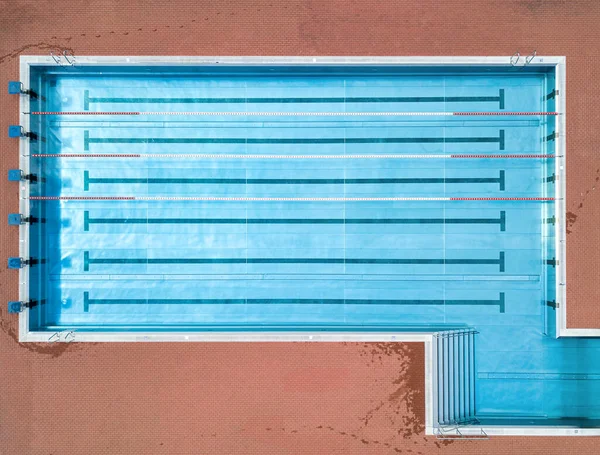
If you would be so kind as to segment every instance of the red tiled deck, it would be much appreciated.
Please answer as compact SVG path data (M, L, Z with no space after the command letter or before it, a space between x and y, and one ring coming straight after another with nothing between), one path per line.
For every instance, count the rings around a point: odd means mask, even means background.
M17 318L7 316L5 302L18 296L16 274L2 268L0 275L0 454L29 454L244 453L277 454L309 453L378 454L473 453L596 454L599 441L595 438L497 438L484 442L456 442L446 445L421 433L423 422L423 350L421 345L285 344L145 344L17 345L16 340ZM600 3L596 0L449 0L445 1L423 0L315 0L131 1L0 0L0 87L18 75L18 54L43 54L68 48L76 55L509 55L515 52L567 56L567 95L568 327L600 328L600 287L598 283L600 248L600 154L597 149L600 114L595 101L600 91ZM18 120L18 100L0 89L0 153L1 175L18 164L17 147L4 134L8 125ZM1 219L17 208L17 188L2 177ZM17 231L0 227L1 257L17 254Z
M0 453L9 455L88 454L337 454L352 455L401 453L419 455L439 453L458 454L593 454L600 438L493 438L487 441L441 441L423 434L424 416L424 350L422 344L284 343L80 344L24 347L14 343L10 332L2 336L3 348L0 352L3 386L0 390Z

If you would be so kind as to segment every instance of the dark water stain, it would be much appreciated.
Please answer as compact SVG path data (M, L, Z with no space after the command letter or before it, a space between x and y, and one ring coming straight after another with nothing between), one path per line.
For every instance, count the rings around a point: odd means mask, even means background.
M514 3L522 9L526 10L530 13L536 14L549 13L560 14L568 16L579 16L589 13L591 8L597 7L597 0L518 0ZM504 6L505 1L501 2Z
M0 330L6 334L21 348L33 353L37 354L50 356L52 358L57 358L68 352L75 352L83 349L84 344L80 343L68 342L40 343L23 343L19 342L18 332L16 328L5 319L5 314L0 311ZM97 343L85 343L89 346L99 344Z
M7 328L3 322L0 325L2 326L2 330L16 343L22 348L26 350L37 354L48 355L52 358L57 358L67 352L78 350L73 343L68 343L60 342L47 344L37 343L20 343L18 336L17 331L10 327Z
M415 358L414 349L410 344L404 343L374 343L376 354L381 354L388 357L395 356L398 363L398 376L391 382L397 388L388 395L389 409L397 415L402 414L400 424L396 423L399 428L398 435L405 439L413 439L418 436L423 436L425 431L425 418L423 406L424 394L421 369L415 365L411 365L411 359ZM453 439L441 442L444 446L454 443ZM427 438L423 437L423 442L428 442ZM405 411L401 408L405 405Z
M368 426L369 422L373 417L377 411L379 411L386 403L385 401L381 401L376 407L368 411L364 417L360 419L364 422L364 427Z
M383 364L385 358L391 358L397 361L397 377L392 380L393 390L388 394L387 399L380 401L361 418L362 426L356 432L342 431L329 426L318 425L316 429L327 429L333 431L342 436L349 437L364 444L381 445L393 450L397 453L407 452L420 454L420 451L407 450L401 445L392 441L384 442L367 438L360 434L360 430L365 429L377 414L389 420L391 426L399 429L396 437L400 437L404 440L411 439L415 445L420 441L413 438L423 435L425 430L424 415L422 407L423 397L422 371L418 367L413 368L410 361L414 358L413 349L408 343L381 343L366 343L361 345L358 355L367 358L367 366L375 364ZM455 441L443 441L444 446L452 443ZM423 437L423 442L427 443L428 439Z
M541 8L546 8L550 5L555 6L562 6L565 4L565 0L520 0L516 2L520 6L529 10L533 12L538 12Z
M581 193L581 197L579 201L571 205L575 207L572 211L566 211L566 233L569 234L573 232L572 228L576 221L580 210L584 208L584 204L591 192L596 190L596 186L592 186L591 190L589 189L584 192L586 193ZM596 176L594 180L596 182L600 181L600 167L596 171Z
M422 434L425 430L424 419L416 410L416 404L422 400L422 386L418 369L409 367L412 353L412 349L408 343L372 343L365 346L371 356L371 362L377 361L382 362L383 357L394 357L398 362L398 376L391 382L395 387L394 391L389 394L385 408L388 412L387 417L392 425L399 426L395 416L400 415L403 406L407 407L401 418L401 427L398 431L399 435L406 439L418 434ZM366 426L376 412L383 408L383 405L379 405L371 411L362 419Z
M10 59L16 58L25 51L34 49L41 50L48 50L60 53L63 51L67 51L74 55L74 50L66 45L58 43L50 43L41 41L43 42L27 44L11 51L8 53L0 56L0 64L1 64ZM70 41L73 37L62 38L66 41Z

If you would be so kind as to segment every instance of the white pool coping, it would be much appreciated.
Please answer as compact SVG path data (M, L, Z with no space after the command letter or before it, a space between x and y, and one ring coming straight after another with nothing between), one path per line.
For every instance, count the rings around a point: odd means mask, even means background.
M309 56L307 57L247 56L75 56L76 66L129 66L174 65L190 66L205 65L243 66L254 65L325 65L355 66L359 65L442 66L448 65L459 66L487 66L510 67L513 56L457 57L332 57ZM556 101L556 110L564 115L558 115L557 124L558 141L556 149L555 172L557 176L555 213L556 221L556 258L558 262L556 269L556 300L559 304L556 313L557 336L600 336L600 329L567 329L566 316L566 228L565 212L566 172L565 153L566 149L565 128L565 57L535 56L529 61L528 66L556 67L556 86L559 92ZM29 83L31 66L57 66L56 60L50 56L20 56L20 79L27 89ZM21 342L36 341L48 341L40 339L48 336L48 332L32 332L28 330L29 309L20 313L19 324L19 338ZM81 332L77 334L77 341L99 341L99 337L106 341L124 341L130 338L130 334L126 332L85 333ZM19 273L19 300L29 301L28 281L30 276L26 266ZM30 124L30 116L22 112L29 112L29 96L20 96L20 123L28 132ZM21 183L20 198L20 213L29 216L29 182ZM20 143L20 167L25 173L29 173L29 142L23 139ZM20 227L20 257L27 256L29 249L29 227L26 223ZM174 335L160 332L146 334L154 341L172 341ZM518 66L522 66L526 59L523 55ZM66 65L64 57L60 57Z
M75 56L76 66L114 65L119 66L177 65L189 66L202 65L246 66L251 65L384 65L419 66L492 66L507 67L511 66L511 56L463 57L313 57L213 56L201 57L193 56ZM558 264L556 268L556 299L558 306L556 313L556 337L600 337L600 329L580 329L567 327L566 276L566 210L565 204L566 184L566 123L565 115L566 83L566 57L534 56L528 64L530 66L556 67L556 78L555 83L558 94L556 100L556 111L562 114L558 116L556 130L558 137L556 148L555 173L558 178L555 195L556 199L555 210L556 225L555 248ZM30 74L30 66L57 66L56 62L52 56L20 56L20 80L28 87ZM29 301L28 283L29 277L28 268L22 268L19 274L19 300ZM31 341L35 332L28 332L28 309L20 314L20 341ZM20 196L20 210L25 216L29 216L29 190L28 181L21 185ZM29 141L21 140L20 145L20 168L29 173ZM20 227L20 255L24 258L29 250L29 228L26 224ZM29 97L22 95L20 120L23 127L28 131L30 116L22 113L29 111ZM109 332L106 336L113 341L119 341L119 333ZM90 335L81 333L77 337L78 341L85 341ZM157 333L152 335L158 339L165 334ZM525 57L521 57L519 66L525 61Z
M423 342L425 347L425 384L426 434L434 435L438 427L434 422L436 397L433 376L435 366L433 333L414 333L286 332L223 332L219 333L183 332L81 332L66 331L54 333L29 330L29 308L19 314L19 342L73 341L82 342L257 342ZM511 56L463 57L311 57L223 56L202 57L196 56L165 57L149 56L75 56L76 66L132 66L177 65L189 66L206 65L338 65L343 66L364 65L439 66L490 66L511 67ZM600 336L600 329L567 329L566 314L566 240L565 200L566 188L565 87L565 57L534 56L528 66L556 67L556 87L559 92L556 99L556 111L562 113L557 120L556 166L555 171L557 176L555 213L556 221L556 282L558 309L556 313L557 336ZM461 434L476 436L483 430L487 435L525 436L567 436L600 435L600 429L587 429L566 427L518 426L503 427L487 426L460 427ZM20 79L28 89L31 66L49 66L58 65L51 56L20 56ZM29 273L26 267L19 271L19 300L29 301ZM21 258L29 255L29 226L25 223L19 230L19 251ZM19 209L23 215L29 216L29 186L27 182L21 184ZM29 174L29 141L21 140L20 145L20 169ZM29 132L30 116L22 113L29 112L29 97L21 96L20 124ZM525 58L521 56L520 67Z

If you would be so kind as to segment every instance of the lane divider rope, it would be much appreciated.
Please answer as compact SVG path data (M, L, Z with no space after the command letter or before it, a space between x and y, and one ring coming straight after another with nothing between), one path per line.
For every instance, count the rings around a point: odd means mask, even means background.
M32 200L40 200L44 201L59 200L69 201L82 200L136 200L136 197L130 196L30 196L29 199Z
M186 158L209 159L542 159L555 158L554 154L511 154L503 155L465 154L439 154L417 155L413 154L403 155L394 154L387 155L383 154L361 155L263 155L217 154L103 154L32 154L31 157L36 158Z
M28 114L35 115L84 115L88 116L101 115L139 115L142 113L135 111L124 111L102 112L75 111L33 111Z
M139 154L31 154L31 157L36 158L140 158L143 156Z
M180 116L260 116L279 117L292 116L296 117L341 116L558 116L559 112L536 112L532 111L524 112L247 112L225 111L221 112L217 111L185 111L181 112L165 111L119 111L115 112L101 111L97 112L83 111L33 111L28 114L35 115L77 115L90 116L115 115L119 116L130 115L140 115L163 116L171 115Z
M479 154L475 155L465 154L454 154L449 156L452 158L466 159L471 158L482 159L487 158L500 159L504 158L521 159L534 159L538 158L541 159L556 158L554 154L522 154L500 155L483 155Z
M551 111L550 112L534 111L527 112L453 112L452 115L455 116L556 116L560 113Z
M548 197L296 197L215 197L193 196L30 196L29 200L50 201L90 201L97 200L158 201L218 201L251 202L276 201L287 202L310 202L314 201L323 202L352 202L375 201L554 201L556 198Z

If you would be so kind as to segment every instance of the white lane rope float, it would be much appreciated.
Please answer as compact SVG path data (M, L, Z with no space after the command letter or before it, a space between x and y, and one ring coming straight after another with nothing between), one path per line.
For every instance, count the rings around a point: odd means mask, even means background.
M183 158L200 159L236 159L240 160L245 159L275 159L279 160L290 159L300 159L304 160L309 159L338 159L342 160L349 159L544 159L555 158L554 154L488 154L424 154L420 155L416 154L367 154L335 155L278 155L256 154L242 155L244 154L72 154L63 153L59 154L30 154L34 158L130 158L135 159L139 158L144 159L179 159Z
M224 202L379 202L408 201L524 201L533 201L537 202L548 201L555 201L554 197L225 197L191 196L30 196L29 199L33 201L107 201L111 200L118 201L191 201Z
M557 112L530 111L524 112L486 112L482 111L460 112L345 112L262 112L256 111L252 112L236 111L184 111L180 112L168 111L100 111L96 112L90 111L33 111L25 114L36 115L81 116L104 116L108 115L119 116L232 116L242 117L247 116L286 117L317 117L321 116L334 117L357 116L374 116L378 117L393 116L404 116L408 117L415 116L554 116L561 115Z

